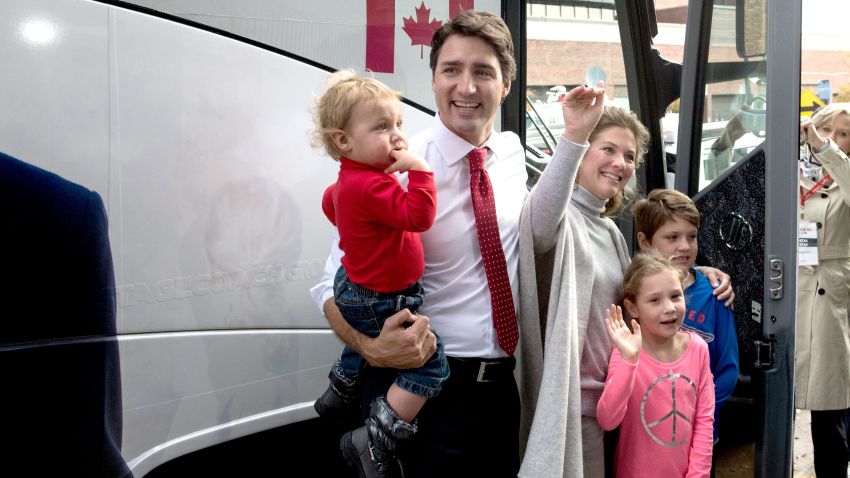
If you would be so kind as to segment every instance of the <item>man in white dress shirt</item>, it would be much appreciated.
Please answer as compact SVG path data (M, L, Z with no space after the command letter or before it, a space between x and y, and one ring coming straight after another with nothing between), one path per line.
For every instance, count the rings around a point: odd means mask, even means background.
M520 212L527 194L524 150L517 135L511 132L494 132L494 120L516 74L513 45L509 30L501 18L484 12L465 11L441 27L433 38L431 55L432 85L439 113L430 128L412 137L409 148L423 156L433 169L437 188L437 215L432 229L421 234L426 268L422 279L426 300L417 317L405 309L388 319L378 337L372 338L355 331L343 319L333 300L333 277L340 264L341 251L335 243L323 281L310 290L337 335L371 364L363 373L365 410L375 396L385 394L396 373L383 368L410 368L420 366L435 351L435 339L429 327L442 337L452 373L438 396L429 400L417 418L419 431L399 452L405 476L516 476L519 466L519 398L513 373L515 358L500 347L493 321L490 292L480 249L470 190L470 165L466 155L475 148L489 147L485 165L493 189L500 236L514 300L518 300L517 274Z

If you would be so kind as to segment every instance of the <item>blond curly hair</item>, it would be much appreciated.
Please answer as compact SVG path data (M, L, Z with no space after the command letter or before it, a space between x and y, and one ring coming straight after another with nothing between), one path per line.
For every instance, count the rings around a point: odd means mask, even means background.
M324 149L326 153L337 161L342 154L331 136L335 131L346 130L349 126L353 109L359 104L372 101L401 101L401 94L374 78L359 76L353 70L348 69L338 71L330 75L326 82L328 88L321 96L317 98L313 110L313 117L315 128L312 132L311 146L318 149Z

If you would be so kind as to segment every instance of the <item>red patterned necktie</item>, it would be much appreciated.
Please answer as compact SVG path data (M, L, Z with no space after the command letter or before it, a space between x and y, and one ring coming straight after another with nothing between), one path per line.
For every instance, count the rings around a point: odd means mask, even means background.
M488 151L487 147L474 149L468 153L470 168L470 185L472 202L481 254L491 297L493 320L501 348L510 355L514 353L518 339L518 331L513 298L508 276L505 256L503 250L497 218L493 191L489 176L484 167Z

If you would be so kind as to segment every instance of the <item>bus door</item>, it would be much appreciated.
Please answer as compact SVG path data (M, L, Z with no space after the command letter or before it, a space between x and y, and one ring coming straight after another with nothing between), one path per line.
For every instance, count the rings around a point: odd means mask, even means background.
M719 447L739 444L755 452L752 459L755 476L790 477L792 463L794 338L796 299L796 161L799 118L800 28L800 2L756 0L696 0L689 2L684 54L676 156L676 188L692 196L702 214L699 240L700 252L699 263L710 264L731 274L736 293L735 314L739 342L740 372L738 385L721 416Z

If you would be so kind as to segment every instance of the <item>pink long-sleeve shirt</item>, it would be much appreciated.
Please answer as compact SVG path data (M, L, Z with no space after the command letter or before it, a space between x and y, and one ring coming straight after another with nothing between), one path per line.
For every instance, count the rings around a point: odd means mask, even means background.
M680 358L671 363L659 362L642 350L637 364L626 363L615 346L611 356L605 388L597 406L597 419L602 429L611 430L620 425L620 434L615 459L615 477L708 477L711 467L714 402L713 382L707 345L699 336L690 332L679 332L691 335L687 348Z

